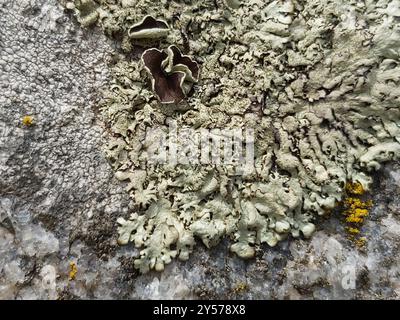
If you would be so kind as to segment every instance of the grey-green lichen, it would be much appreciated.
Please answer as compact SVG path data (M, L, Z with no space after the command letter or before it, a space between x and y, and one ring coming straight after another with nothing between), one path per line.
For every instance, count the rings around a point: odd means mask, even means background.
M68 7L77 11L79 21L85 26L96 22L107 35L121 39L121 48L127 55L113 66L113 84L106 94L102 115L110 131L106 152L119 180L127 182L127 188L136 206L130 217L118 219L121 245L132 241L141 252L134 266L144 273L152 269L160 270L174 258L187 260L197 237L208 247L216 245L224 236L232 237L231 251L243 258L252 258L261 242L273 246L286 237L311 236L315 228L312 220L334 206L341 199L347 181L360 182L365 189L371 184L370 172L379 168L382 162L399 158L400 152L400 0L274 0L204 0L200 1L108 0L81 0ZM148 128L168 132L168 125L173 119L179 128L253 128L255 132L255 169L236 176L225 166L183 164L149 164L148 158L152 143L145 139ZM185 100L177 106L164 105L157 99L139 56L148 48L166 50L172 44L201 64L201 77ZM170 28L164 39L138 43L129 36L129 29L142 21L147 15L166 22ZM141 53L132 58L132 51Z
M168 34L169 28L168 24L162 20L158 20L149 15L145 17L141 21L135 24L128 29L128 36L132 39L152 39L163 38Z

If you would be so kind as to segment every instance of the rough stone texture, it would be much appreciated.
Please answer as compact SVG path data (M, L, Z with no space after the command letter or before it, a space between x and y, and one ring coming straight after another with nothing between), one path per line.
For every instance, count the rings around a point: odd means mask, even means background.
M0 0L0 295L1 299L150 298L288 298L292 299L329 298L398 298L400 294L399 267L400 222L399 211L400 166L396 164L389 165L377 175L371 195L375 205L362 231L367 240L365 249L361 250L348 240L339 212L320 221L317 232L311 240L287 240L274 248L262 247L254 260L243 261L228 252L228 243L223 243L208 251L200 244L188 262L173 262L160 274L154 272L141 276L133 268L133 260L137 252L131 247L118 247L116 243L116 218L128 210L131 204L129 198L113 174L101 151L102 137L105 130L96 120L96 106L100 96L100 88L108 81L107 62L111 57L112 43L96 30L82 30L71 17L64 13L55 0ZM346 290L343 285L348 271L354 270L356 289ZM34 126L23 126L22 119L26 114L34 117ZM70 279L70 262L76 263L77 273L74 279Z

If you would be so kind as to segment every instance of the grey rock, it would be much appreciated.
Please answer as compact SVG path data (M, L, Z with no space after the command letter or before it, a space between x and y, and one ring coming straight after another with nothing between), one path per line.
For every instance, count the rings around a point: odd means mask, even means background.
M400 222L399 209L400 167L399 163L389 164L375 176L375 187L371 191L374 207L362 230L367 240L365 251L361 251L346 237L340 213L335 213L319 222L316 234L309 240L289 240L279 243L276 248L262 247L254 260L243 261L231 254L225 241L209 251L200 244L188 262L173 261L162 274L152 272L141 276L133 269L133 261L137 253L132 247L118 247L116 240L116 218L129 209L130 198L116 179L101 150L102 140L106 129L96 119L96 107L101 97L100 90L109 80L107 64L113 51L113 43L95 29L83 30L68 13L64 12L55 0L0 0L0 248L0 299L103 299L168 298L311 299L398 299L400 292ZM21 119L30 114L34 119L33 126L24 126ZM71 262L77 267L76 276L71 275Z

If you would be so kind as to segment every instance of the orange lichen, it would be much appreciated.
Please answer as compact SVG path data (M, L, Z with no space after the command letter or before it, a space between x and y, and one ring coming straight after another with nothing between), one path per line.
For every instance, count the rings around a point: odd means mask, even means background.
M77 267L75 262L70 262L69 281L74 280L78 271Z

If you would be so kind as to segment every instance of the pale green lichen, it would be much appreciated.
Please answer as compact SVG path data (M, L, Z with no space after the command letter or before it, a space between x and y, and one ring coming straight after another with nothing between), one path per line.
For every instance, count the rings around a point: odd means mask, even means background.
M96 23L99 17L99 6L95 0L75 0L71 2L67 2L66 7L71 10L73 10L76 14L78 22L84 27L88 27Z
M323 214L341 200L347 180L357 182L367 189L371 181L369 171L379 168L382 162L398 158L400 154L400 25L400 4L399 0L359 1L354 0L214 1L95 0L98 17L95 22L110 36L119 35L122 40L121 48L129 53L135 44L127 31L148 15L166 21L171 28L165 39L144 47L143 51L151 47L165 50L173 44L201 64L201 77L182 104L162 106L149 84L140 59L122 59L113 68L113 85L107 94L102 113L111 133L106 151L118 179L125 181L136 207L129 219L119 218L120 244L132 242L141 250L134 266L144 272L153 269L160 270L176 256L186 261L198 237L207 247L216 246L224 236L230 236L234 242L230 249L242 258L253 258L257 246L263 243L273 246L290 235L310 237L314 231L313 217ZM159 136L145 140L148 129L158 129L166 133L172 119L179 128L209 129L218 128L252 128L255 133L255 171L245 168L240 176L228 166L181 164L150 164L149 154ZM77 15L85 26L85 16L97 16L85 11Z

